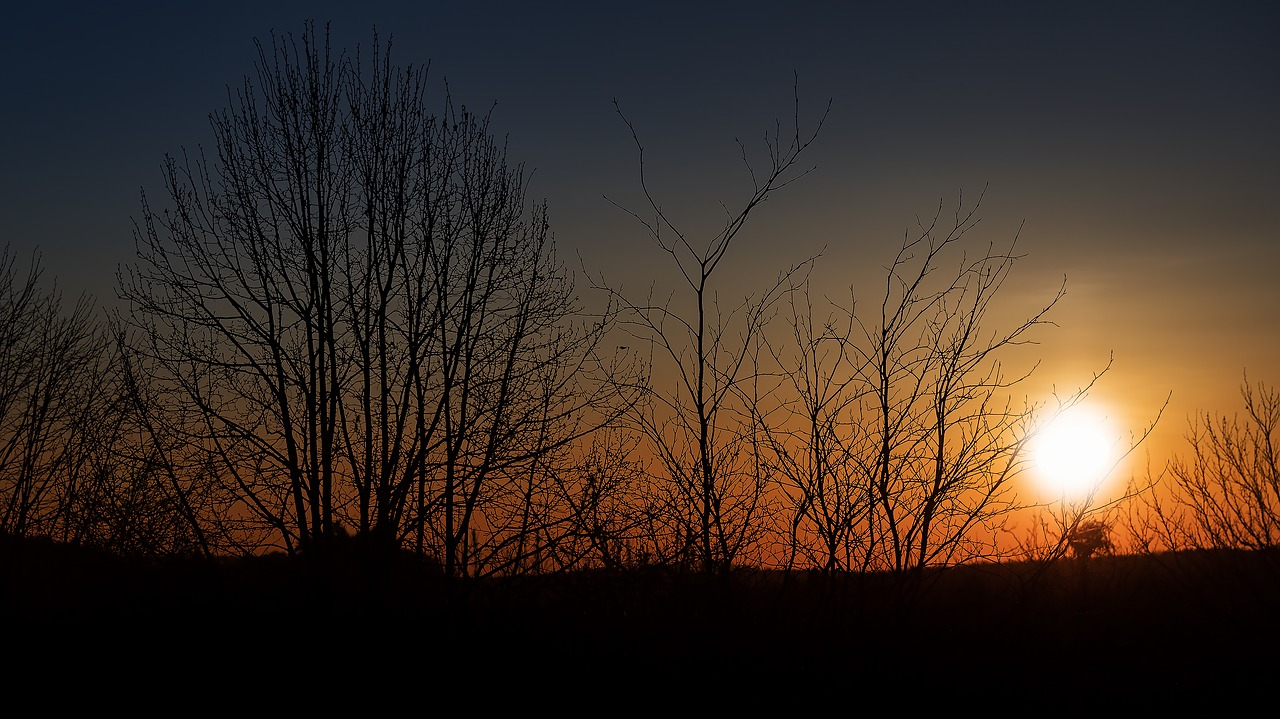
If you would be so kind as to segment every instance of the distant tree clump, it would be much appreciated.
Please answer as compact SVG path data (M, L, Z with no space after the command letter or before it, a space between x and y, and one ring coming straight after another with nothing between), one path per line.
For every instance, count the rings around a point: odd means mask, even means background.
M1112 552L1113 546L1110 535L1110 526L1102 520L1085 520L1072 529L1067 538L1067 542L1073 555L1078 558L1087 559L1097 554L1108 554Z

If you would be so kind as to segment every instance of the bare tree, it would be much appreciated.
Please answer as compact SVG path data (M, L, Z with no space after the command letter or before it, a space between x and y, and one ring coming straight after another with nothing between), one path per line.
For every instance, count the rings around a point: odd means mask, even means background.
M72 508L75 541L106 549L118 555L152 557L211 557L236 553L238 548L220 543L230 535L219 528L230 519L223 508L235 499L219 489L216 465L207 454L187 447L168 423L177 417L158 405L151 380L122 338L118 335L107 358L110 369L97 386L98 410L92 420L91 451L81 462L88 472Z
M39 257L35 256L22 275L16 257L6 248L0 256L0 532L18 536L42 535L64 540L74 537L75 527L69 515L90 475L91 459L101 446L94 436L104 406L99 384L107 377L106 344L90 299L83 296L67 311L56 283L45 285Z
M370 56L339 54L309 23L300 36L272 37L269 49L259 42L255 77L229 96L229 107L211 116L217 157L185 153L165 160L166 209L153 213L144 195L136 264L121 276L133 352L154 372L153 385L181 441L207 453L236 505L225 509L236 546L318 556L348 529L379 554L406 547L434 559L453 575L506 571L522 566L534 520L545 521L559 490L549 479L570 445L613 418L620 383L603 381L610 368L594 351L613 317L610 307L593 317L581 310L571 276L556 258L546 208L527 203L525 175L490 132L489 118L455 106L446 92L439 115L428 110L424 69L394 65L375 34Z
M0 262L0 426L0 497L3 501L0 532L20 536L41 536L128 556L210 555L212 551L189 504L204 495L172 471L173 457L182 451L153 431L160 418L142 397L143 390L122 347L114 342L86 296L66 312L56 284L45 286L38 256L20 279L16 258L6 251Z
M546 524L555 531L548 533L542 544L552 566L567 569L599 569L614 570L633 569L651 562L644 539L644 512L648 473L639 455L640 437L619 427L609 427L593 433L589 443L555 480L564 501L572 510L558 516L568 526L562 530L555 521Z
M1017 403L1010 391L1033 371L1007 376L999 357L1003 349L1032 341L1029 335L1065 293L1061 286L1046 304L1009 329L993 330L986 327L992 302L1019 257L1013 253L1016 237L1004 251L991 244L972 257L961 249L964 237L977 225L981 199L970 208L959 199L950 224L939 227L943 204L930 222L918 222L919 233L905 241L888 270L878 318L872 323L862 323L857 362L861 379L870 388L859 408L868 439L856 452L870 499L864 526L869 538L863 566L896 571L966 560L992 552L992 544L977 530L990 529L1015 507L1013 480L1025 466L1025 449L1033 407ZM933 275L954 251L955 270L936 284Z
M1013 481L1027 468L1027 441L1034 435L1040 407L1015 397L1016 389L1036 368L1009 375L1001 358L1013 347L1034 342L1032 334L1065 293L1061 285L1046 302L1009 328L995 329L990 316L996 297L1017 261L1015 238L1005 250L989 244L972 255L964 244L977 223L981 199L970 207L959 200L950 223L943 224L943 204L929 221L918 221L918 232L907 236L887 270L877 315L870 319L851 304L816 326L811 304L792 313L798 354L774 347L771 355L797 382L798 404L775 403L783 413L772 422L761 412L759 419L770 437L771 467L790 479L793 537L797 527L808 526L823 566L857 571L882 570L897 572L999 556L998 537L1007 517L1022 507Z
M1147 471L1147 483L1156 487L1129 506L1122 519L1137 552L1222 548L1257 550L1280 545L1280 459L1277 454L1280 426L1280 391L1264 382L1251 383L1246 374L1240 386L1243 414L1214 414L1206 412L1188 420L1187 454L1173 456L1160 472Z
M792 294L788 319L791 332L776 340L760 335L756 362L758 366L775 365L779 381L751 404L755 428L761 448L763 471L775 480L787 506L784 568L817 567L828 574L857 568L867 540L859 528L867 509L868 495L851 452L864 428L854 420L858 401L867 390L858 377L851 344L855 327L853 313L837 309L819 319L808 281L801 292Z
M755 210L769 197L807 173L796 164L815 139L825 119L825 111L811 131L801 131L797 93L792 127L785 136L778 124L765 138L766 160L757 167L740 141L739 149L752 181L752 190L738 210L727 210L720 230L705 242L693 238L663 210L650 188L646 172L645 149L635 128L614 101L619 115L627 125L637 149L641 187L653 219L627 211L642 224L657 250L672 261L683 298L656 299L654 286L644 300L628 297L602 279L596 285L625 308L624 326L649 349L649 367L660 361L671 366L672 386L656 387L640 410L631 415L663 471L644 506L654 555L659 562L692 567L708 573L725 572L744 551L753 549L768 518L767 478L760 472L752 440L750 410L743 401L755 370L750 363L753 340L765 327L778 300L812 264L806 261L785 270L762 292L725 309L716 296L716 273Z

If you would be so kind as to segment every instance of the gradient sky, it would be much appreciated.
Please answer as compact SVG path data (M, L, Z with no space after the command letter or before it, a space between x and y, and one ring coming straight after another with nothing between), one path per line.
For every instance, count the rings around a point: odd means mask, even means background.
M162 156L212 140L207 117L252 67L254 36L301 31L303 20L331 21L337 45L367 44L373 28L393 39L397 63L425 63L469 107L495 106L494 127L510 136L512 156L534 170L530 196L548 201L558 245L610 279L638 287L662 269L639 226L604 197L640 210L633 142L611 103L616 97L646 144L654 188L691 228L716 228L720 203L737 206L746 182L733 138L753 142L791 110L793 78L798 73L802 112L813 118L831 99L831 116L806 160L815 171L764 205L733 258L732 279L747 287L770 280L779 267L824 250L815 281L837 288L878 279L915 217L985 191L980 239L1006 243L1022 227L1019 247L1027 254L1003 295L1014 313L1047 298L1065 275L1068 295L1051 316L1061 327L1042 333L1040 382L1070 389L1115 356L1115 365L1093 396L1135 431L1174 393L1156 436L1177 439L1196 410L1236 412L1241 375L1280 384L1280 231L1275 214L1280 196L1280 13L1273 2L1010 3L445 3L422 0L402 3L27 3L7 8L0 30L0 235L22 256L36 249L66 295L93 294L104 307L114 302L114 269L131 258L140 187L159 196Z

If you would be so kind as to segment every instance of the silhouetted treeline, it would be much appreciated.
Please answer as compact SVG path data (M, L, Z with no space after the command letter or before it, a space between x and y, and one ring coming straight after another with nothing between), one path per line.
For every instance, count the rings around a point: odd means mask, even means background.
M1046 575L1064 558L1207 549L1270 549L1277 542L1277 393L1263 384L1243 387L1247 416L1238 422L1205 417L1189 437L1193 456L1138 482L1120 502L1083 501L1045 508L1044 523L1015 542L1001 541L1009 517L1030 509L1014 489L1028 467L1027 442L1057 414L1082 399L1106 368L1050 406L1017 396L1034 367L1012 369L1007 352L1033 341L1064 292L1059 286L1012 326L994 326L991 308L1017 261L1016 242L973 244L980 202L939 207L894 249L881 296L831 301L809 284L816 256L805 257L741 300L720 305L718 272L762 203L805 175L803 164L826 119L802 128L798 89L792 123L767 135L760 158L743 148L753 188L705 239L666 212L646 172L642 132L618 109L636 147L645 211L628 211L672 270L636 295L629 283L589 274L584 287L557 255L548 207L527 200L529 177L494 133L491 117L455 104L448 90L433 92L424 67L392 63L389 42L343 52L311 25L257 45L257 67L211 117L212 145L165 158L163 200L144 195L135 233L137 260L120 270L118 306L100 316L86 300L68 308L41 276L37 257L27 269L6 251L0 271L0 535L102 552L127 567L217 567L249 557L301 576L320 597L359 586L388 602L405 576L458 593L468 578L731 575L744 568L784 576L920 576L940 567L1024 561Z

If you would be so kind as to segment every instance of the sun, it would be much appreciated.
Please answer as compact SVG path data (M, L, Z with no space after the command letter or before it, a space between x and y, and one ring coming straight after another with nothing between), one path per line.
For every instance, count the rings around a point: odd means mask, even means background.
M1106 416L1094 409L1076 405L1055 418L1038 433L1030 447L1036 473L1045 489L1053 493L1068 496L1080 495L1098 486L1115 463L1116 458L1117 436L1110 429Z

